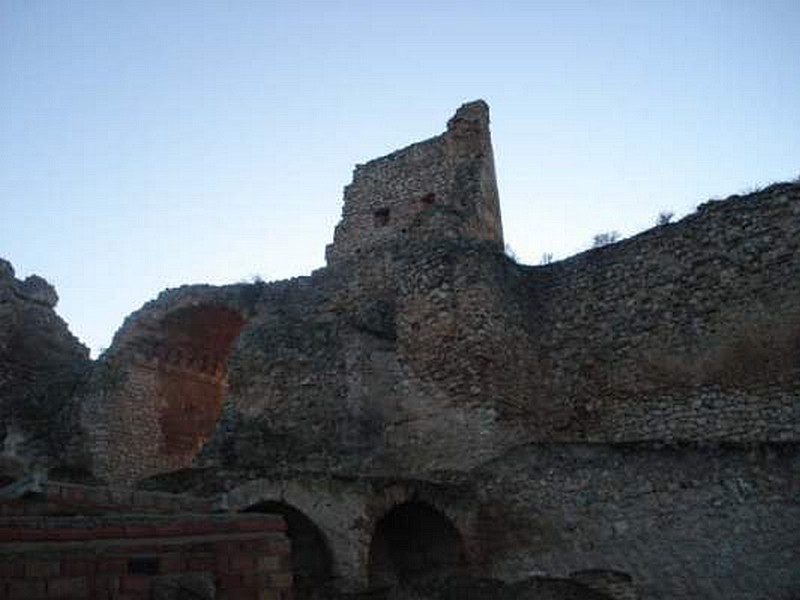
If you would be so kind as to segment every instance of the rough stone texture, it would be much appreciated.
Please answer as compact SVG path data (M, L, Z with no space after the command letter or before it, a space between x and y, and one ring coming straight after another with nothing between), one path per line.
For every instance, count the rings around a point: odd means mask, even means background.
M492 574L503 579L530 570L564 576L590 568L631 574L642 598L721 598L743 600L792 599L800 588L800 572L797 568L798 524L800 520L800 489L797 477L800 455L796 444L775 444L704 446L677 446L548 444L525 446L485 466L475 485L487 508L486 521L489 528L482 547L493 556Z
M448 123L447 132L437 137L421 142L357 167L351 184L346 188L342 219L335 232L334 243L327 248L328 264L361 258L380 247L436 238L484 240L492 242L502 249L503 241L492 148L489 133L489 109L484 101L476 101L462 106Z
M679 223L659 227L622 242L542 267L523 267L504 257L485 103L462 106L443 135L358 167L346 191L343 217L328 252L330 266L306 277L276 283L218 288L191 286L166 293L130 317L96 371L100 380L84 407L85 423L94 437L95 473L124 482L189 465L221 416L212 441L203 450L202 463L249 469L264 464L292 469L405 474L451 469L468 470L520 443L532 441L789 441L798 439L800 366L799 185L777 185L752 196L709 203ZM387 224L372 217L382 206L391 212ZM108 372L116 372L113 392L104 388ZM456 221L432 218L441 209ZM204 373L208 356L215 366Z
M0 441L2 448L0 455L0 472L17 476L26 469L39 465L54 467L60 464L62 449L76 428L72 399L78 386L89 371L88 350L69 332L65 323L53 309L59 299L53 287L40 277L33 275L22 281L16 279L10 262L0 259Z
M491 578L457 577L436 577L413 582L393 589L388 596L388 600L613 600L613 596L605 595L578 582L559 578L532 577L509 585Z
M422 503L440 513L442 522L452 524L461 535L468 562L479 571L483 568L476 528L478 524L477 497L473 490L461 483L440 484L417 480L404 480L396 478L350 478L321 475L297 474L253 480L227 490L222 496L224 506L230 509L242 510L251 508L266 500L278 500L298 509L319 527L322 538L330 549L333 560L333 574L341 589L358 590L368 586L370 579L370 558L376 530L380 521L396 507Z
M600 441L671 440L797 440L799 435L800 345L800 185L780 184L749 196L708 203L680 222L654 229L627 240L542 268L528 268L531 304L528 333L535 341L543 380L539 393L548 398L557 397L567 435Z
M169 471L187 466L214 429L222 409L223 397L226 391L226 362L230 348L243 325L257 295L250 286L234 285L221 288L206 286L189 286L168 291L129 318L117 334L111 348L96 362L91 379L80 400L80 418L87 435L93 470L100 476L118 482L128 482L155 472Z
M463 105L442 135L358 167L346 191L342 219L327 251L328 265L306 277L266 284L186 287L168 291L130 316L75 398L79 423L71 454L91 457L87 464L102 481L206 495L228 510L295 510L311 521L331 556L333 585L339 592L363 591L374 578L377 548L403 536L377 534L392 529L393 515L420 515L462 545L469 576L500 577L510 598L577 593L648 599L794 600L800 595L799 542L800 380L800 184L778 184L748 196L707 203L685 219L556 263L535 267L519 265L502 254L502 232L485 103ZM25 302L44 311L53 298L34 284Z
M596 591L604 594L615 600L637 600L638 594L634 586L631 576L627 574L618 572L598 569L582 571L572 573L570 577L573 581L580 583Z

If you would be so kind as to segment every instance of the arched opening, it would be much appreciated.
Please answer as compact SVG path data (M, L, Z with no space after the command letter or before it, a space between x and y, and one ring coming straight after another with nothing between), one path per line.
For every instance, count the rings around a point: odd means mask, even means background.
M396 506L378 522L370 548L369 565L369 579L371 587L386 587L435 573L461 573L466 568L466 556L461 535L449 519L438 510L428 504L418 501L411 501Z
M154 475L188 468L216 429L227 392L227 367L232 348L246 321L244 314L221 300L207 295L218 291L200 286L176 293L173 298L157 299L130 317L116 335L112 347L95 363L91 384L93 388L81 411L81 422L91 439L92 473L105 481L129 484Z
M295 600L305 600L315 597L315 592L326 589L332 578L332 557L322 532L305 514L287 503L276 501L266 501L247 508L244 512L255 512L281 515L287 523L287 534L291 543L291 554L294 594Z
M227 386L227 360L233 343L246 321L238 312L225 306L200 304L167 314L161 323L162 327L150 348L151 359L155 362L157 377L157 392L160 402L161 455L193 458L214 430L220 415Z

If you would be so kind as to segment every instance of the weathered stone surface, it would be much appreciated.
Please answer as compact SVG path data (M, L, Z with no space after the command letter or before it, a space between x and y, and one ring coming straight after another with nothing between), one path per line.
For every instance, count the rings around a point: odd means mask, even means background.
M660 445L536 444L519 448L480 469L483 476L472 475L486 511L482 548L492 556L492 574L501 578L514 578L527 569L563 576L590 569L630 574L642 598L790 598L800 586L794 551L800 514L796 472L800 462L799 446L795 444Z
M55 288L44 279L36 275L28 276L19 286L18 291L23 297L34 302L37 302L47 307L53 308L57 305L58 297Z
M6 466L2 469L17 477L20 468L32 468L35 464L54 467L65 462L64 447L68 444L77 428L73 399L76 389L88 372L90 366L87 349L69 332L65 323L53 310L58 298L54 288L41 277L31 276L24 281L17 280L10 262L0 259L0 441L3 445L0 460Z
M477 101L463 105L449 122L445 133L356 167L352 183L346 188L341 222L336 228L333 244L327 247L328 264L361 259L379 248L406 244L410 241L428 241L432 238L483 240L503 249L502 229L492 150L489 132L489 109L485 102Z
M87 437L86 446L91 454L92 470L102 477L119 482L130 482L149 474L179 469L187 466L217 425L227 387L226 375L228 354L258 296L258 286L235 285L218 288L200 285L184 287L167 291L129 318L117 334L111 347L95 364L90 381L81 393L79 417Z
M482 578L451 576L442 576L412 582L392 589L387 596L387 600L613 600L612 596L605 595L575 581L559 578L531 577L512 584L506 584L499 580Z
M517 264L502 253L502 230L485 103L463 105L441 135L359 166L345 192L342 220L327 251L328 265L307 277L254 285L190 286L167 291L128 318L65 414L79 424L71 445L88 453L93 475L110 482L205 494L227 510L298 510L319 532L312 537L331 554L331 583L336 593L365 591L375 579L402 579L402 569L391 570L380 547L405 542L392 517L429 519L463 554L469 576L498 577L503 597L724 598L792 598L800 588L796 559L800 514L796 475L800 459L800 183L777 184L748 196L707 203L685 219L556 263L534 267ZM19 315L49 315L54 297L34 281L26 297L7 263L0 263L0 291L15 310L0 307L2 356L25 357L4 332L19 330ZM402 581L393 593L440 594ZM56 371L46 360L34 368L51 378ZM453 593L482 593L488 582ZM6 439L28 439L9 426ZM39 360L49 354L38 346L29 354ZM37 387L25 379L26 394Z

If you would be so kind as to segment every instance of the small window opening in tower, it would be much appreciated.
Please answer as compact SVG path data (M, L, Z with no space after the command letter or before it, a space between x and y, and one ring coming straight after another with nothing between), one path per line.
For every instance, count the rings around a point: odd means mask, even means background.
M421 204L424 206L429 206L435 203L435 194L433 193L428 193L420 199Z
M388 225L390 218L390 208L379 208L374 213L374 224L378 227L382 227Z

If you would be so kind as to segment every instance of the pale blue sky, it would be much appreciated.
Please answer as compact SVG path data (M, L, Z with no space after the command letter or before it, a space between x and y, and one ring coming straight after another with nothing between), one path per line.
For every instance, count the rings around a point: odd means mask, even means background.
M354 165L442 131L449 116L462 102L481 97L489 101L506 239L523 261L537 264L545 251L562 258L586 248L595 233L614 229L629 235L651 226L661 209L684 215L702 201L800 174L800 0L706 1L400 1L0 0L0 255L12 261L20 278L37 272L55 284L62 299L57 310L92 350L106 345L124 317L166 287L198 282L227 283L259 274L268 280L304 274L321 265L341 209L341 194Z

